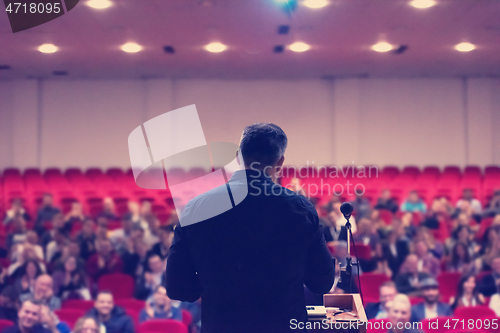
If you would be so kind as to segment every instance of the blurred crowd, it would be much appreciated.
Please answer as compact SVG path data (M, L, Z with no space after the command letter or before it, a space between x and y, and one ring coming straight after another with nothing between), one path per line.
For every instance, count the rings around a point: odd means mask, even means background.
M128 315L124 309L114 304L116 295L107 290L100 290L98 283L101 277L117 273L129 275L134 280L133 298L144 301L144 307L140 312L138 318L139 323L154 319L170 319L182 322L182 309L189 311L192 317L191 332L196 332L200 325L200 303L186 304L168 299L164 285L166 261L173 238L173 230L178 221L174 210L169 219L162 224L156 215L152 213L151 203L146 200L140 203L129 201L127 213L117 217L112 199L106 198L101 212L94 219L86 215L80 202L74 201L65 215L55 203L51 194L46 192L34 217L24 209L22 199L14 199L3 220L7 235L4 248L0 249L1 266L0 281L0 319L7 319L17 324L10 328L23 331L42 332L48 331L65 333L72 329L55 315L67 300L94 301L94 307L74 325L73 332L129 333L136 332L135 319ZM39 319L32 314L39 311ZM32 226L29 231L27 224Z

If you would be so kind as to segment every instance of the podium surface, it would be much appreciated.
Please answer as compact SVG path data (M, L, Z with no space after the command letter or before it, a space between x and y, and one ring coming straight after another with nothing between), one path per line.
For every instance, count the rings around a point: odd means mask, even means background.
M323 298L323 304L327 309L327 313L326 317L309 317L308 321L311 325L310 332L333 332L366 333L367 329L367 317L359 294L325 294ZM347 309L347 311L341 313L329 311L329 308Z

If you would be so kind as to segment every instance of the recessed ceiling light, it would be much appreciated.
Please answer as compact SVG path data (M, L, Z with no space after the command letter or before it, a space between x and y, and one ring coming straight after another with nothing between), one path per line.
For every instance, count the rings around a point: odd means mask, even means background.
M373 45L372 48L374 51L379 52L387 52L392 50L394 46L386 42L380 42L378 43Z
M90 0L85 3L90 7L96 9L105 9L111 6L112 6L112 2L108 0Z
M59 49L53 44L44 44L40 46L39 45L38 49L40 52L45 53L53 53L57 51Z
M476 47L475 45L467 42L463 42L456 45L455 48L457 51L464 52L469 52L475 49Z
M135 53L140 51L144 48L142 46L136 43L130 42L121 46L121 50L122 50L128 53Z
M307 44L302 42L296 42L292 44L288 47L291 51L298 52L304 52L310 49L310 45Z
M208 44L204 47L205 49L206 50L213 53L219 53L224 51L227 50L228 47L225 45L221 43L217 42L213 42L213 43Z
M301 3L307 7L315 9L324 7L329 4L328 0L305 0Z
M435 5L436 5L436 1L432 0L414 0L410 2L410 5L416 8L422 9L429 8Z

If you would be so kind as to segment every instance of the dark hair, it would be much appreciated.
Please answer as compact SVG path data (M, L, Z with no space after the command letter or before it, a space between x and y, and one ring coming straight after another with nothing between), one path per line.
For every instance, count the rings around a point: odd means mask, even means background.
M477 279L476 275L469 273L470 274L466 274L462 275L459 281L457 289L457 293L455 297L455 299L452 305L451 306L452 310L455 310L458 306L460 301L463 296L464 292L464 285L467 280L472 277L476 280L476 285L472 293L472 294L473 299L476 299L477 305L481 305L482 304L478 296L479 295L478 288Z
M25 262L19 269L19 270L18 274L14 274L16 275L16 277L20 278L27 274L27 266L31 263L35 265L36 269L36 277L40 276L43 273L38 261L37 261L33 259L29 259L25 261Z
M283 130L277 125L270 123L255 123L244 128L241 139L239 149L242 155L246 167L252 166L254 162L261 163L259 169L266 166L273 166L284 154L288 142L287 137Z
M471 260L469 250L467 245L462 242L457 242L453 247L451 254L451 264L453 268L457 268L460 259L458 255L457 250L459 247L462 247L465 253L465 256L464 261L467 265Z
M454 239L458 239L459 234L463 229L467 229L467 230L471 235L471 231L469 226L467 225L460 225L453 231L452 236Z
M96 298L94 299L98 300L96 299L100 296L99 295L103 294L107 294L112 296L113 298L113 295L111 291L109 290L101 290L96 294Z

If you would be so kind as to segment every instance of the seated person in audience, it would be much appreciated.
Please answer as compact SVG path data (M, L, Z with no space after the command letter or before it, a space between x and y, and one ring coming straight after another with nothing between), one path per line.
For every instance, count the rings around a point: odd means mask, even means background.
M116 252L120 254L124 253L127 249L128 245L128 241L131 239L133 226L134 226L130 216L126 215L121 218L121 228L115 229L109 233L109 238L113 245Z
M350 203L353 205L354 211L355 214L358 219L359 220L366 217L366 218L370 217L370 216L372 209L370 203L368 199L364 197L363 192L356 190L355 191L356 198Z
M482 213L482 206L480 202L480 201L475 198L474 199L474 194L472 189L466 189L468 188L464 189L463 188L462 197L457 203L456 206L458 209L462 209L462 205L465 201L469 204L472 214L472 215L476 215L480 216Z
M485 299L483 295L478 291L478 287L477 283L476 276L471 274L461 276L457 289L457 295L450 298L450 302L452 310L455 311L459 307L476 306L485 304Z
M327 204L323 207L326 211L326 212L330 213L333 209L333 205L337 203L341 203L341 200L339 196L334 193L333 193L330 199Z
M418 295L420 291L420 285L423 280L431 276L427 273L419 270L419 258L414 254L409 254L406 258L403 264L401 265L400 270L395 280L396 286L399 293L403 293L412 296Z
M19 217L23 218L23 220L27 221L31 221L31 217L26 211L23 207L23 203L22 199L18 198L16 198L12 200L11 208L5 212L5 216L3 222L3 224L7 226L12 222L13 222L15 218Z
M486 206L486 208L483 212L483 217L493 217L496 215L500 214L500 190L495 190L490 200Z
M491 296L497 292L497 286L500 282L500 255L492 260L492 271L490 274L484 275L478 284L478 289L480 293L487 297Z
M60 321L56 314L50 310L48 306L44 304L41 304L40 311L40 324L45 328L51 332L58 333L70 333L71 329L67 323Z
M109 222L107 218L100 216L102 217L97 218L96 228L95 232L96 238L96 240L106 240L108 239L109 227Z
M57 271L53 274L54 280L54 293L63 300L70 299L79 299L90 300L91 297L85 273L85 272L77 267L77 258L73 256L68 256L65 260L63 269Z
M148 229L145 231L144 236L144 240L148 246L150 248L160 240L159 236L160 232L160 221L156 216L152 215L147 218L148 225Z
M410 301L407 295L402 294L398 294L394 297L393 301L388 303L389 311L389 319L392 324L392 328L388 330L388 333L422 333L422 331L415 329L413 324L410 320L412 309ZM412 328L405 328L409 326Z
M99 333L101 324L99 323L97 319L91 316L87 315L86 315L82 317L78 319L78 320L75 324L73 331L73 333Z
M445 303L439 301L440 294L439 291L439 285L435 278L430 277L426 279L421 282L420 287L424 301L424 302L416 304L412 308L412 322L420 322L424 319L430 319L438 317L447 316L452 316L453 313L449 305Z
M36 278L35 285L33 291L29 293L23 294L20 297L21 302L27 299L32 299L47 305L52 311L61 309L61 299L54 295L53 286L53 280L51 276L44 274Z
M151 202L147 200L143 200L140 207L140 220L139 224L143 229L146 233L149 227L148 220L152 215L153 217L152 208L152 204Z
M388 259L384 257L383 247L381 243L377 243L375 246L375 251L374 249L372 260L375 264L375 268L372 272L371 270L370 273L382 274L388 276L386 277L392 278L393 274L393 272L390 268L389 264Z
M19 295L13 286L8 286L2 290L0 296L0 319L7 320L12 322L17 323L18 319L19 299Z
M428 228L424 226L419 226L416 233L415 238L423 241L427 247L429 253L433 255L435 258L440 259L445 255L445 249L443 243L435 238L433 232Z
M495 313L497 317L500 317L500 280L499 280L496 285L497 291L496 293L492 295L490 299L489 306Z
M128 243L128 249L121 257L124 264L124 268L123 273L127 274L137 279L141 277L143 273L147 268L148 262L148 249L147 245L144 241L139 239L140 240L130 241Z
M456 243L460 243L465 245L470 258L474 257L475 253L480 250L478 246L473 239L473 233L468 225L460 225L453 231L451 236L445 243L446 253L451 254Z
M58 333L58 330L51 330L44 327L40 324L40 318L41 306L40 302L33 300L28 299L23 301L21 306L18 312L18 322L13 326L7 328L2 331L2 333Z
M128 316L123 308L114 305L113 295L108 291L101 291L97 294L94 306L94 308L90 310L87 314L97 319L105 329L105 333L134 333L135 331L134 324L132 318ZM100 332L103 332L102 328Z
M370 219L366 218L362 218L359 222L357 233L354 235L353 239L356 244L369 245L373 252L375 249L375 245L379 243L379 238L376 230L374 229Z
M154 292L150 298L146 303L146 307L139 312L139 323L152 319L172 319L182 321L182 312L180 308L174 307L172 305L172 300L167 297L165 287L160 285L155 288Z
M79 244L75 241L69 241L62 251L60 256L53 262L53 270L55 271L60 270L64 270L64 266L67 258L72 257L76 258L77 270L85 270L86 262L81 258L80 253L81 253Z
M115 273L121 273L123 270L123 263L121 259L114 251L112 247L111 242L107 239L102 239L96 241L97 252L88 259L86 266L87 272L90 278L96 283L102 275L106 274Z
M66 214L64 218L65 222L65 227L64 225L65 231L70 234L75 224L82 224L85 220L86 218L83 212L83 208L80 202L76 201L72 202L70 211Z
M19 257L20 257L24 250L24 246L27 245L31 247L40 261L44 261L44 252L42 247L38 243L38 236L36 232L30 230L26 232L26 237L24 242L16 245L12 248L11 255L11 261L13 262L17 261Z
M417 191L411 191L409 194L408 198L405 200L401 206L401 211L404 212L416 212L424 214L425 213L427 208L426 205L420 198Z
M323 233L326 243L332 243L332 241L334 245L340 241L347 241L347 230L345 225L338 226L336 221L338 217L337 213L332 210L327 215L323 220L322 218L323 226Z
M136 224L140 223L141 219L140 208L138 203L134 201L128 201L127 206L128 210L129 211L123 215L126 216L130 218L134 224Z
M158 286L165 284L165 274L164 274L166 262L162 261L160 257L156 255L154 255L148 258L148 270L144 272L137 282L135 292L135 298L142 300L146 300L154 291Z
M98 216L102 216L106 218L111 221L113 221L118 220L118 216L116 215L114 202L112 198L109 197L105 197L103 201L103 209L98 215Z
M56 231L59 230L67 230L63 227L65 226L64 221L64 217L62 213L59 213L54 216L52 220L52 229L50 230L45 231L41 237L41 244L44 249L45 249L50 242L54 240L54 236ZM65 234L66 238L70 234Z
M37 260L28 259L13 275L14 283L14 287L19 296L20 294L31 293L34 289L35 284L36 280L43 272Z
M438 259L430 252L428 247L426 243L423 239L417 239L414 243L415 253L418 258L418 272L424 272L435 277L440 273L440 263Z
M56 214L60 213L59 209L53 206L53 196L49 193L45 193L42 198L42 204L38 211L36 220L35 221L35 231L41 236L46 230L43 224L47 222L51 221Z
M368 319L382 319L388 317L388 311L387 304L393 300L397 293L397 291L394 282L388 281L382 284L379 288L379 303L368 303L365 308L365 312Z
M9 266L8 271L9 276L17 276L18 272L16 271L21 267L29 260L36 260L42 272L46 272L46 266L36 253L31 244L25 243L23 246L23 251L19 257L16 262L13 263Z
M392 271L393 277L398 273L402 264L409 253L409 242L404 232L403 226L395 224L393 228L389 229L386 236L386 240L382 244L382 250L383 258L387 261L389 269Z
M59 258L62 254L63 249L66 247L69 241L66 236L67 234L64 228L60 228L62 229L55 230L53 240L47 245L46 252L46 259L48 263L51 263Z
M12 225L12 231L7 235L6 242L6 247L8 251L12 251L11 250L14 245L20 244L25 242L26 238L26 231L27 233L25 220L21 217L15 217L11 223Z
M468 248L464 243L459 242L455 243L450 256L446 263L446 272L463 272L472 273L475 269L474 263L471 259Z
M160 227L159 236L159 241L151 249L148 253L148 257L154 254L159 256L163 261L168 257L169 249L172 244L173 236L174 236L173 227L169 225Z
M386 189L382 191L381 196L378 200L377 203L374 208L378 210L383 209L391 211L392 213L396 213L398 210L398 205L391 197L391 193L389 189Z
M484 270L489 270L493 269L493 262L495 258L500 257L500 236L496 235L492 240L490 247L486 248L486 250L484 254L476 259L477 263L476 262L477 267L479 267Z
M95 252L95 246L96 236L94 232L95 222L91 219L86 219L82 225L82 229L78 235L76 239L79 245L82 259L86 260L92 256Z

